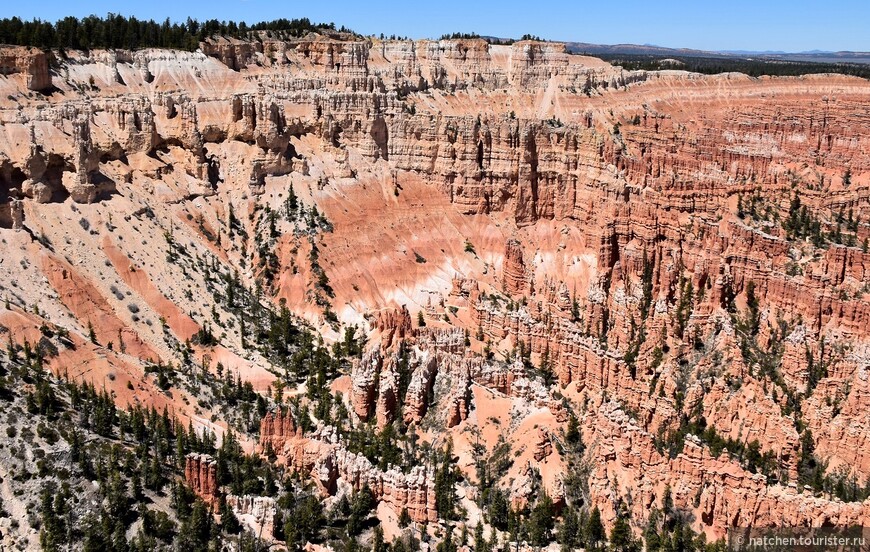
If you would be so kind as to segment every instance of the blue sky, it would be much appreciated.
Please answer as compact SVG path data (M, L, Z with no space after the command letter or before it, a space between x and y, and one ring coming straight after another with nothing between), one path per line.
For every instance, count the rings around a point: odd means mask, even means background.
M305 2L290 0L153 0L134 2L96 0L75 2L54 0L16 1L6 0L0 7L0 15L54 20L67 15L80 16L113 12L145 18L183 20L189 15L199 19L244 20L250 22L281 17L302 17L344 25L364 34L400 34L414 38L433 37L452 32L469 32L504 37L517 37L528 32L548 39L610 44L631 43L715 50L772 50L799 51L816 49L870 51L870 0L673 0L622 0L618 2L603 0L405 0L309 0Z

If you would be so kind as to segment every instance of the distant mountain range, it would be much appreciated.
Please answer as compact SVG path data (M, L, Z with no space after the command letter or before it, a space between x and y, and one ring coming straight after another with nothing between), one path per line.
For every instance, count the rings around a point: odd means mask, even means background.
M664 57L747 58L758 58L772 60L831 63L849 63L870 65L870 52L860 52L844 51L836 52L816 50L792 53L780 51L749 51L741 50L719 51L710 51L682 48L672 48L649 45L626 44L606 45L577 42L567 42L566 46L570 52L579 54L584 53L592 55L621 55Z

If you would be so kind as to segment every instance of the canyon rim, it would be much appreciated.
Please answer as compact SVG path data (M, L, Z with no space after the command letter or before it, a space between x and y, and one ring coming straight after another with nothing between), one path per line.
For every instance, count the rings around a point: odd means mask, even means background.
M0 424L0 547L6 549L209 550L351 550L722 549L728 529L740 527L845 527L870 525L870 83L864 78L839 74L773 76L634 70L569 52L565 44L538 40L496 41L479 37L409 40L362 36L326 25L290 30L272 28L205 36L191 48L70 49L0 46L0 336Z

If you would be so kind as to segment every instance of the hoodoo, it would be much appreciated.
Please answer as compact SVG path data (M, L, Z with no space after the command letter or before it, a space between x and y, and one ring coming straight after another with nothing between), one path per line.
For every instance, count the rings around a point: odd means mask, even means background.
M870 89L862 76L705 74L671 68L627 68L572 52L572 45L532 39L509 41L460 35L439 40L383 39L298 19L244 27L216 22L142 26L156 43L119 18L58 21L43 48L0 45L0 338L6 345L0 356L0 549L67 549L123 542L138 550L274 547L319 550L393 542L394 550L433 549L590 549L610 539L613 549L660 549L664 542L718 542L734 527L833 527L870 525ZM83 44L87 24L106 31ZM112 28L132 44L117 48Z

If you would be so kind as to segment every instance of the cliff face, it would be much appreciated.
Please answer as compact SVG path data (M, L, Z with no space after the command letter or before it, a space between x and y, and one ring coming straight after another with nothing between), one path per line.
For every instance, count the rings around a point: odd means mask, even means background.
M220 492L217 480L217 463L211 456L203 454L191 454L186 457L184 474L186 483L191 489L195 493L207 503L213 505L217 502Z
M24 84L28 90L37 91L43 91L52 88L52 78L49 71L49 56L44 52L35 48L19 47L2 47L0 51L0 75L21 75L24 79Z
M272 447L273 450L279 450L283 447L284 443L296 437L301 435L301 431L297 427L290 411L279 411L267 413L260 422L259 441L260 445L264 447Z
M778 527L784 524L795 527L847 526L865 524L870 516L870 500L859 503L846 503L816 496L792 483L785 485L768 485L762 476L745 472L725 457L715 458L696 440L690 440L682 453L675 458L663 457L653 446L651 436L640 429L613 402L601 406L586 434L595 442L600 443L590 481L590 491L605 518L615 518L614 504L607 495L615 489L632 490L634 499L632 515L641 516L652 507L663 508L661 500L666 487L670 488L674 502L680 509L693 513L709 537L721 538L729 527Z
M841 503L800 490L802 439L830 475L864 483L870 475L870 426L867 422L870 254L862 246L870 236L870 88L864 80L838 76L754 79L738 75L703 76L679 72L627 72L596 59L567 55L562 45L524 41L506 47L478 40L390 41L311 35L297 40L209 41L199 53L159 51L70 53L52 79L39 53L2 49L0 84L0 231L11 247L0 274L11 309L62 322L87 343L90 328L113 362L126 362L130 380L147 381L146 362L179 360L179 346L204 327L221 323L219 347L191 349L198 362L215 372L219 363L265 392L276 377L266 356L251 346L250 319L235 323L238 307L215 282L234 278L315 325L329 342L346 344L349 325L374 339L350 365L342 395L352 422L382 428L399 422L437 446L452 438L473 494L474 455L481 444L490 453L506 438L516 459L499 481L517 505L530 502L542 484L556 501L566 500L563 431L570 415L580 418L592 472L588 496L612 522L617 500L630 496L637 529L669 485L679 506L695 515L695 526L718 538L736 519L742 524L842 524L867 522L867 503ZM304 434L290 412L278 410L262 418L258 443L331 496L369 484L378 499L422 522L435 520L433 466L406 471L375 466L325 425ZM208 501L217 496L209 461L188 457L186 479ZM130 388L105 380L125 401L156 401L150 387ZM765 475L753 474L744 456L750 448L765 460ZM199 421L188 400L169 397L167 403ZM239 497L238 512L260 512L264 506ZM664 443L683 435L682 452L668 456ZM715 440L729 441L734 454L712 455Z
M275 529L275 520L278 509L275 500L269 497L263 497L246 495L242 496L227 495L226 502L240 521L255 534L263 536L266 540L271 540Z
M324 428L310 435L296 433L289 437L279 432L277 426L272 424L273 415L268 413L263 422L259 445L264 448L268 446L277 453L280 463L302 476L310 478L324 496L335 495L341 487L354 492L368 486L376 500L384 502L398 515L406 509L412 520L421 523L434 522L438 519L435 507L434 472L422 466L413 469L407 474L391 466L383 471L362 455L349 451L344 444L336 440L333 428Z

